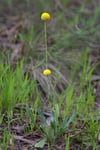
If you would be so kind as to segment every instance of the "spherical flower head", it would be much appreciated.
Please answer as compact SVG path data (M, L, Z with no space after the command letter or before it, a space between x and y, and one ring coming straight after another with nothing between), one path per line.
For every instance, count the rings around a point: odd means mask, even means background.
M51 70L49 69L47 69L43 71L43 75L45 76L49 76L51 74Z
M51 18L50 14L46 12L45 12L41 14L41 20L47 21L48 20Z

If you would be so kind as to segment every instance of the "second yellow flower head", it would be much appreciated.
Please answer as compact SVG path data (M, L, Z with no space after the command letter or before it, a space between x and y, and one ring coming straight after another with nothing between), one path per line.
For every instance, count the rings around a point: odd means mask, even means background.
M47 69L43 71L43 75L45 76L49 76L51 74L51 70L49 69Z
M51 18L50 14L46 12L45 12L41 14L41 20L47 21L48 20Z

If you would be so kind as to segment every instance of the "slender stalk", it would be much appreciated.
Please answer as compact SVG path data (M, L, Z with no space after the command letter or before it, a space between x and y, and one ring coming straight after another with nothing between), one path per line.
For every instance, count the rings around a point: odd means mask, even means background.
M49 101L51 95L50 90L50 79L48 75L47 80L47 84L48 92L47 97Z
M47 32L46 21L44 21L44 26L45 38L45 48L46 48L45 52L45 56L46 58L45 57L46 65L46 70L48 67L48 52L47 39Z

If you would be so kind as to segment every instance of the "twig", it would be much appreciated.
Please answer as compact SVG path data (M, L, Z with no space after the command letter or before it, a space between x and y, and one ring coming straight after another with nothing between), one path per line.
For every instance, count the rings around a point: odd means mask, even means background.
M36 144L37 141L34 141L23 138L23 136L14 135L14 139L17 140L23 141L24 142L28 144L32 144L32 145Z

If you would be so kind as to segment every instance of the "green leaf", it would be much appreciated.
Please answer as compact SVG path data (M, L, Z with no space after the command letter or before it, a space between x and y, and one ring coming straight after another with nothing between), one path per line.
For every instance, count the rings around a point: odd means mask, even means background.
M69 125L73 120L76 114L76 111L73 111L73 112L69 119L67 121L66 118L63 122L63 127L62 125L63 129L64 129L68 127Z
M35 147L39 148L43 148L45 144L46 140L47 139L44 139L40 140L37 144L36 142Z

